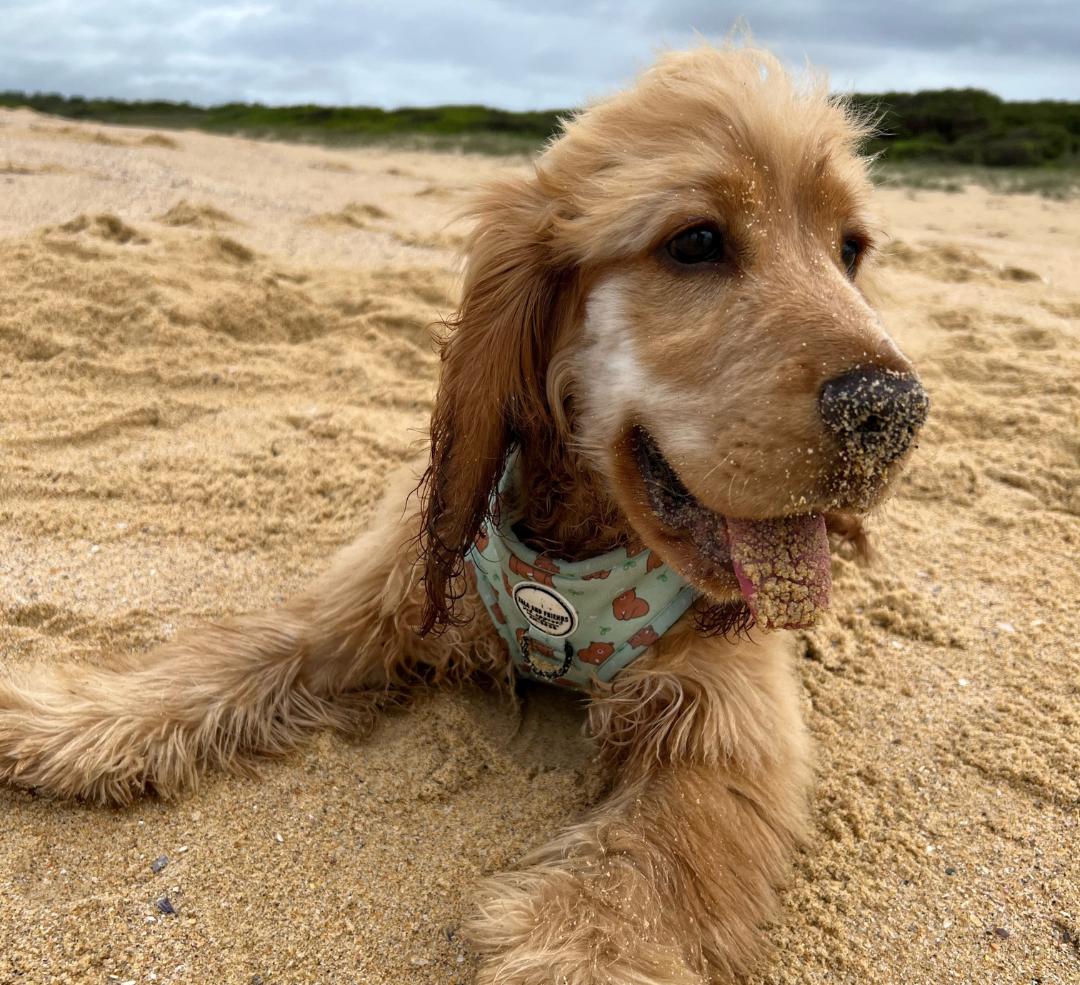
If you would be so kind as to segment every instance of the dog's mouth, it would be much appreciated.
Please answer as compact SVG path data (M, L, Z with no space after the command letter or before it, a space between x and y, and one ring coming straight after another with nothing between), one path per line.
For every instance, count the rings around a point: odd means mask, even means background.
M756 623L763 628L800 628L810 626L829 605L831 594L831 570L830 551L823 514L815 512L757 520L733 518L707 508L691 494L646 430L637 426L633 433L636 463L652 511L681 560L665 557L677 570L685 565L686 553L697 556L683 574L691 580L730 581L732 573ZM679 546L692 548L690 552L679 550Z

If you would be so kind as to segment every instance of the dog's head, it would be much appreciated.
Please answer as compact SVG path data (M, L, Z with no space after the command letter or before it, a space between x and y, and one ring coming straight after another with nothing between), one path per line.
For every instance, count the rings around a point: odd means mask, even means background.
M863 513L885 496L926 416L928 401L911 365L887 335L859 285L875 241L865 161L856 153L865 130L844 106L829 98L823 81L801 90L771 56L753 50L702 48L664 56L634 87L576 117L537 163L535 176L498 182L477 202L461 307L451 324L432 429L432 461L425 479L423 533L429 628L451 619L451 579L483 520L510 446L537 447L554 442L581 461L636 535L693 584L718 601L745 599L766 625L799 625L827 600L828 565L823 512Z

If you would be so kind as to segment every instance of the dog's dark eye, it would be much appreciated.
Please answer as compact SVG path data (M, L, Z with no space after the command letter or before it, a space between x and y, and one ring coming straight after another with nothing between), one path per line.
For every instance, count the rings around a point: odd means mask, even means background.
M702 224L684 230L671 239L667 245L668 254L680 264L696 264L720 259L723 252L723 238L719 229L711 224Z
M854 276L857 263L862 250L862 245L858 240L852 239L848 239L843 242L841 249L841 259L846 270L849 276Z

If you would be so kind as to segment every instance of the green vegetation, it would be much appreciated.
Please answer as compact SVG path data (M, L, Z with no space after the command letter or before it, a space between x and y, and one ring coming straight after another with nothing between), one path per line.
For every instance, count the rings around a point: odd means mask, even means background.
M144 127L175 129L194 129L259 138L318 142L337 145L387 141L436 149L452 147L489 153L530 153L559 129L560 111L513 112L481 106L445 106L387 111L371 107L325 107L314 105L271 107L258 104L231 103L208 108L159 100L134 102L9 91L0 93L0 106L14 107L25 106L44 113L75 120Z
M1080 165L1080 103L1060 101L1007 102L986 91L974 89L946 90L852 96L853 104L877 119L877 135L868 143L867 152L878 153L889 162L919 161L1007 168Z
M164 101L125 102L121 100L0 92L0 106L27 106L41 112L76 120L171 129L191 128L251 137L345 144L376 142L433 149L457 149L497 154L535 152L558 128L567 111L512 112L480 106L444 106L387 111L373 107L271 106L237 103L208 107ZM1015 169L1072 169L1080 167L1080 103L1059 101L1008 102L980 89L949 90L850 96L852 103L877 121L876 133L865 148L890 166L884 172L929 186L952 180L933 171L948 165L962 165L986 184L985 169L1002 169L1001 188L1024 183L1014 176ZM1076 185L1072 174L1050 181L1048 187Z

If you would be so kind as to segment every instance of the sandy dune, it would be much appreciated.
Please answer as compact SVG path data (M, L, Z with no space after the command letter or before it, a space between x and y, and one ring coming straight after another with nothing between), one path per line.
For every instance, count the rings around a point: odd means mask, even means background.
M145 649L204 619L272 604L299 587L365 524L387 474L421 442L437 369L425 326L455 305L452 253L461 231L448 222L472 185L524 162L369 150L342 151L64 123L19 110L0 115L0 674L57 661L98 662L112 652ZM1080 982L1080 204L967 194L881 192L878 204L893 239L880 263L882 317L923 371L934 405L913 469L873 526L883 563L869 570L835 559L836 608L804 642L805 713L817 745L814 838L793 866L783 922L767 930L777 947L754 981L764 983ZM473 963L455 933L476 876L507 866L589 803L600 791L572 699L538 688L515 711L504 695L439 694L386 721L364 742L323 734L292 761L264 764L251 779L214 775L185 799L108 812L0 788L0 982L470 982ZM154 902L166 896L177 913L164 916Z

